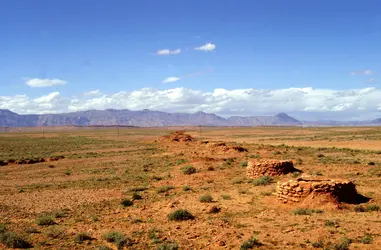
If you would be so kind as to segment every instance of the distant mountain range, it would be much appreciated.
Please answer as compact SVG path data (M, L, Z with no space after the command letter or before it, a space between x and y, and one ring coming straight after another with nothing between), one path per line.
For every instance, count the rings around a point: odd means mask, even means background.
M173 126L199 125L204 126L300 126L304 125L309 126L334 126L381 125L381 118L373 121L342 122L334 121L300 121L284 113L280 113L273 116L233 116L226 119L216 115L202 112L190 113L171 113L156 111L145 110L139 111L109 109L105 110L92 110L69 113L57 114L27 115L22 115L6 110L0 109L0 127L53 126L113 126L117 125L122 126L154 127Z

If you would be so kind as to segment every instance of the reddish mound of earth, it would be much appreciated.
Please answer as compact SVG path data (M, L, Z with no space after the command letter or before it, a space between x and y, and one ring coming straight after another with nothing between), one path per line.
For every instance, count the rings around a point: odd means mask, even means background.
M185 134L185 132L183 131L175 131L168 136L164 136L160 139L163 140L168 141L168 140L172 142L191 142L196 140L191 136L189 134Z

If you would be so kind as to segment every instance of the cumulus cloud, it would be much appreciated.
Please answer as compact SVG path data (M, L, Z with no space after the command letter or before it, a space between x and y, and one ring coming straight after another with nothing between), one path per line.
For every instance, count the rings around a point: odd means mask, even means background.
M181 79L178 77L168 77L162 81L164 82L162 83L166 83L164 84L169 83L173 83L178 81Z
M167 49L158 50L156 53L158 55L174 55L179 54L181 53L181 49L180 48L178 49L173 50Z
M0 109L9 109L20 114L43 113L55 113L79 111L93 109L121 109L140 110L144 109L159 110L169 112L194 112L201 111L218 114L224 116L274 114L278 112L297 113L301 118L306 114L314 114L312 119L350 119L355 116L364 119L372 119L381 117L381 89L375 88L369 88L341 90L307 88L292 88L268 90L264 89L234 89L230 90L219 88L209 91L203 91L185 88L172 88L164 90L145 88L129 92L123 91L109 94L70 96L62 96L58 91L33 99L26 95L0 96Z
M195 50L203 51L207 52L210 51L214 51L216 49L216 45L211 43L208 43L199 47L196 47Z
M354 71L350 72L350 75L354 76L359 75L372 75L374 72L371 70L370 69L366 70Z
M29 79L24 83L27 85L31 87L50 87L58 85L65 85L67 82L63 80L59 79L48 79L32 78L34 79Z

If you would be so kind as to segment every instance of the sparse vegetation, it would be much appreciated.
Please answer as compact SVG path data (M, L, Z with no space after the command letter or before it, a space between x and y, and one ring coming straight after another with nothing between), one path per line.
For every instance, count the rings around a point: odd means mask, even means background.
M294 210L293 209L292 214L297 215L310 215L314 213L315 213L319 214L324 212L323 210L317 209L300 208L298 208Z
M132 200L140 200L144 198L139 194L140 193L135 192L132 194Z
M356 207L353 209L357 212L369 212L380 211L380 206L371 204L369 204L365 206L361 205L354 206Z
M371 235L367 234L363 236L359 241L360 242L363 244L371 244L373 241L373 237Z
M183 174L188 175L194 174L198 171L192 166L186 166L184 167L183 167L179 170L181 170Z
M124 207L128 207L133 205L133 202L129 199L126 198L122 200L120 204Z
M381 177L380 149L381 132L380 128L335 128L304 128L304 133L299 129L288 127L224 128L202 128L202 136L211 143L158 141L154 143L152 138L167 134L167 129L120 128L119 139L115 128L72 128L68 130L61 128L48 128L43 139L29 127L26 134L19 128L17 133L0 132L0 160L8 165L0 168L0 179L6 184L0 195L0 224L0 248L9 248L3 241L18 242L18 236L38 249L71 249L90 248L103 250L116 249L181 249L185 249L216 248L239 249L241 245L250 249L246 241L251 234L262 241L266 246L253 245L254 249L312 248L330 250L352 248L377 248L377 233L380 210L378 177ZM323 179L352 180L360 186L359 193L373 200L356 205L346 203L338 204L342 209L333 211L337 204L329 205L323 215L319 215L319 199L308 199L302 203L290 202L284 205L277 201L276 181L302 177L297 172L265 181L261 178L254 180L248 177L246 169L247 159L266 159L292 160L296 167L312 177L324 175ZM233 142L214 147L215 141L234 141L234 137L240 140L247 152L231 150ZM111 241L101 238L107 230L118 231L123 236ZM181 169L188 165L197 169L194 175L183 174ZM134 206L122 209L120 202L126 197ZM339 238L346 235L352 237L356 244L351 244ZM47 159L60 155L65 156L56 163ZM37 224L39 217L52 218L44 222ZM40 161L46 159L45 163L25 165L29 162ZM187 127L192 135L199 135L191 127ZM200 198L206 194L211 194L213 198ZM255 225L246 221L255 218ZM295 209L303 206L315 209ZM86 240L89 235L94 236L94 240ZM187 213L175 210L185 208ZM65 175L65 170L70 170L70 175ZM163 210L167 217L162 220ZM204 200L214 203L199 203ZM122 193L122 198L115 200Z
M157 193L164 193L169 191L176 188L173 186L161 186L157 191Z
M244 250L251 249L262 246L263 244L259 242L256 238L252 237L246 241L240 246L240 250Z
M223 194L222 193L221 198L225 200L230 200L231 198L231 196L227 194Z
M42 226L52 225L56 224L53 218L53 217L47 215L43 215L45 216L42 216L36 219L36 224Z
M314 242L311 244L313 248L323 248L324 244L323 241L316 241L318 242Z
M268 176L264 176L260 177L252 181L252 183L256 186L263 186L271 184L272 180L272 178Z
M338 243L333 244L332 249L335 250L348 250L350 245L352 242L351 240L347 238L344 238Z
M213 197L209 194L205 194L207 195L203 195L199 197L199 201L205 203L209 203L213 201Z
M169 214L168 217L169 220L177 221L192 220L195 218L191 213L186 210L182 209L178 210L177 210Z
M0 242L9 248L28 248L32 247L32 246L25 237L22 236L14 232L5 231L5 230L2 232L0 232Z
M339 224L335 221L330 220L326 220L324 223L325 226L328 227L337 227L338 225Z
M74 240L77 244L81 244L85 241L88 241L92 239L90 235L86 233L79 233L75 236Z
M178 250L179 248L179 247L177 243L165 243L163 244L158 246L157 249L158 250Z
M244 161L240 163L239 166L243 168L247 167L248 166L248 162L246 161Z
M53 226L46 229L45 234L46 236L54 239L63 238L65 236L65 232L64 228L63 228L59 226Z

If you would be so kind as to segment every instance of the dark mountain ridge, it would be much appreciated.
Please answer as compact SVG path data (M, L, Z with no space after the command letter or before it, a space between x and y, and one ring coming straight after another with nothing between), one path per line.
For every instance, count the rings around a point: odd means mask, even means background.
M217 115L203 112L189 113L170 113L158 111L143 110L139 111L106 109L107 110L91 110L68 113L57 114L27 115L22 115L6 110L0 110L0 127L7 127L42 126L114 126L118 125L123 126L153 127L174 126L196 125L207 126L262 126L266 125L281 126L294 126L301 125L303 123L283 113L272 116L252 116L246 117L236 116L226 119Z

